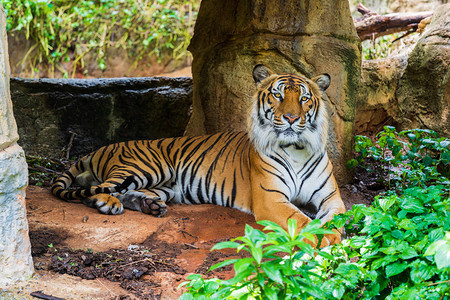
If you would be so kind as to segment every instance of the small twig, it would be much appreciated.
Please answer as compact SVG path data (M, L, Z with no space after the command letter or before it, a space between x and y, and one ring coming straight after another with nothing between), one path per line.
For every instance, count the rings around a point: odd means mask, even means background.
M115 293L101 282L98 278L95 279L104 287L112 294L117 297L117 294Z
M184 238L185 237L185 233L186 234L192 237L193 238L197 239L199 238L195 236L186 231L182 230L179 231L183 234Z
M69 142L69 143L66 148L66 157L65 155L66 160L69 160L70 153L71 147L72 149L73 142L75 135L78 135L75 132L71 131L68 132L72 135L71 136Z
M49 295L45 294L40 291L35 291L37 292L33 292L29 294L33 297L34 297L42 299L51 300L66 300L63 298L56 297Z
M417 32L414 30L409 30L411 31L407 31L406 33L395 39L390 43L392 43L396 42L401 39L411 34ZM412 26L417 26L417 24L412 24Z
M65 209L62 209L63 215L63 220L67 219L66 218L66 214Z
M445 280L447 281L443 281L429 284L426 286L432 286L441 284L446 283L450 283L450 280Z
M43 171L53 173L60 175L61 173L57 171L49 169L39 165L34 165L32 168L30 165L29 169L35 171L40 172L38 171Z
M166 265L171 267L175 269L176 268L178 267L172 264L161 261L157 260L159 261L154 260L153 262Z
M195 249L199 249L200 248L192 244L186 243L183 244L190 247L191 247Z

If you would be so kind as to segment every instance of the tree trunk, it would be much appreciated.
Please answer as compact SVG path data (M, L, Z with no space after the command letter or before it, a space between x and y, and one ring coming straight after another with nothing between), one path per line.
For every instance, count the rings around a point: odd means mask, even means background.
M372 11L360 4L358 4L357 9L363 16L355 20L355 25L359 38L360 36L361 41L374 38L381 36L404 31L416 31L420 22L424 19L432 16L432 12L399 13L395 13L384 15L380 15Z

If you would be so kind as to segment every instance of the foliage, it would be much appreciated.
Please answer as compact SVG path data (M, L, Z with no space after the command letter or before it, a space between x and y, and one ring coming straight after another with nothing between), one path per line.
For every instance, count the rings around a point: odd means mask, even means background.
M364 60L380 59L388 57L393 51L400 48L405 46L402 40L399 40L404 33L395 33L393 34L380 36L380 37L370 40L363 41L362 46L362 56ZM411 36L417 35L414 32ZM407 42L405 43L411 43L411 41Z
M31 155L27 155L26 160L28 167L28 174L29 184L39 186L50 186L56 178L62 174L66 168L70 165L71 161L64 161L57 159L51 159L49 158Z
M213 269L219 268L234 263L235 277L229 280L209 279L205 280L196 274L188 276L189 281L182 284L187 286L188 292L179 299L290 299L294 299L311 297L320 298L324 295L320 287L315 284L308 278L318 276L312 271L318 266L318 262L310 259L316 256L333 259L328 253L316 250L304 240L314 241L316 235L330 234L334 232L320 228L320 220L313 221L296 234L296 221L291 219L288 222L288 232L275 223L267 221L257 222L265 227L263 231L270 231L265 233L246 225L245 236L237 238L229 242L223 242L215 245L212 250L228 248L249 252L252 257L227 260L210 268Z
M186 55L200 1L192 0L185 1L177 0L93 0L89 1L79 0L68 1L60 0L0 0L7 13L7 31L11 34L19 33L36 42L22 61L29 64L30 69L34 70L38 64L44 62L49 64L52 74L56 68L69 75L64 69L64 63L69 62L73 63L72 77L78 68L84 69L86 54L93 55L101 70L105 69L110 49L118 48L126 50L128 56L134 58L136 64L142 59L148 56L155 56L159 58L166 56L178 59Z
M345 282L344 299L351 299L357 296L365 299L377 296L382 298L393 299L440 299L445 295L450 295L450 249L448 242L450 235L450 202L449 197L450 187L442 185L433 185L428 187L412 187L405 189L402 195L391 194L377 197L372 206L368 207L361 205L357 206L343 215L336 216L333 222L334 226L344 226L347 233L354 235L349 239L345 240L342 244L333 247L341 250L345 256L357 260L356 264L350 261L345 264L356 271L353 276L348 273L336 274L331 273L331 278L328 282L332 287L339 285L340 281ZM438 245L446 245L438 255L434 251Z
M216 245L213 249L221 249L227 247L246 250L252 254L252 258L237 259L220 263L212 268L234 263L236 275L231 280L205 279L196 274L189 276L184 285L188 291L179 299L300 299L405 299L450 299L450 187L448 178L449 154L449 140L437 136L433 131L416 129L397 133L393 127L385 127L384 131L378 134L375 142L366 137L356 137L355 148L357 156L349 165L363 165L369 169L369 159L390 175L391 186L395 188L376 198L372 206L355 205L350 211L337 216L323 228L340 230L344 228L348 238L341 243L320 250L306 251L304 245L294 245L291 239L286 238L289 234L279 228L266 226L274 232L262 233L247 226L246 235L233 241ZM312 224L319 225L316 219ZM322 228L314 227L316 231Z
M407 130L397 133L394 127L389 126L385 126L383 131L377 134L375 141L365 136L355 136L354 149L357 155L356 158L349 161L348 166L353 167L360 165L366 168L367 171L380 173L380 178L384 178L388 187L400 189L412 186L425 186L436 183L449 183L450 171L449 165L450 159L450 139L439 137L436 132L425 129L419 129Z

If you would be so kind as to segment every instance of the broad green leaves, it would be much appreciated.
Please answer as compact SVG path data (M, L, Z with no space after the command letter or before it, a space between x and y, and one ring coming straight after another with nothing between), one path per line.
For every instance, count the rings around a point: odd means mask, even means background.
M232 279L224 281L213 281L205 280L198 276L188 277L189 281L182 284L190 291L183 295L184 299L189 299L200 296L213 299L220 297L230 299L283 299L287 298L298 299L305 299L311 296L322 300L325 296L320 287L315 282L306 278L313 278L317 281L318 275L312 272L318 264L312 257L320 257L324 260L333 260L333 256L326 252L315 250L312 246L305 242L306 239L314 241L316 235L335 234L332 230L322 229L320 220L314 220L297 233L297 225L295 220L288 220L287 233L281 226L269 221L257 222L264 226L264 232L247 225L245 229L245 235L231 241L219 243L211 249L216 250L229 248L248 252L252 257L228 260L215 265L210 268L215 269L232 264L236 273ZM208 288L208 284L213 286Z

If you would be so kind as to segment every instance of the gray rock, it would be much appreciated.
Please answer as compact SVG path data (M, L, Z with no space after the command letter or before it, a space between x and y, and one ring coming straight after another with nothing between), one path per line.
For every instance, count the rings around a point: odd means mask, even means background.
M418 128L425 128L433 130L446 137L450 137L450 113L449 109L450 97L450 4L446 4L438 8L435 12L432 20L412 50L404 51L399 55L379 60L364 61L362 65L361 81L357 97L357 111L355 119L355 133L369 135L374 134L382 130L384 125L394 125L400 130Z
M75 134L70 152L70 156L77 156L84 155L104 145L121 141L140 139L155 139L166 137L182 135L187 124L192 98L192 80L188 78L168 78L164 77L151 78L79 79L33 79L11 78L11 91L20 138L20 142L27 154L38 154L42 156L60 157L64 154L73 132Z

